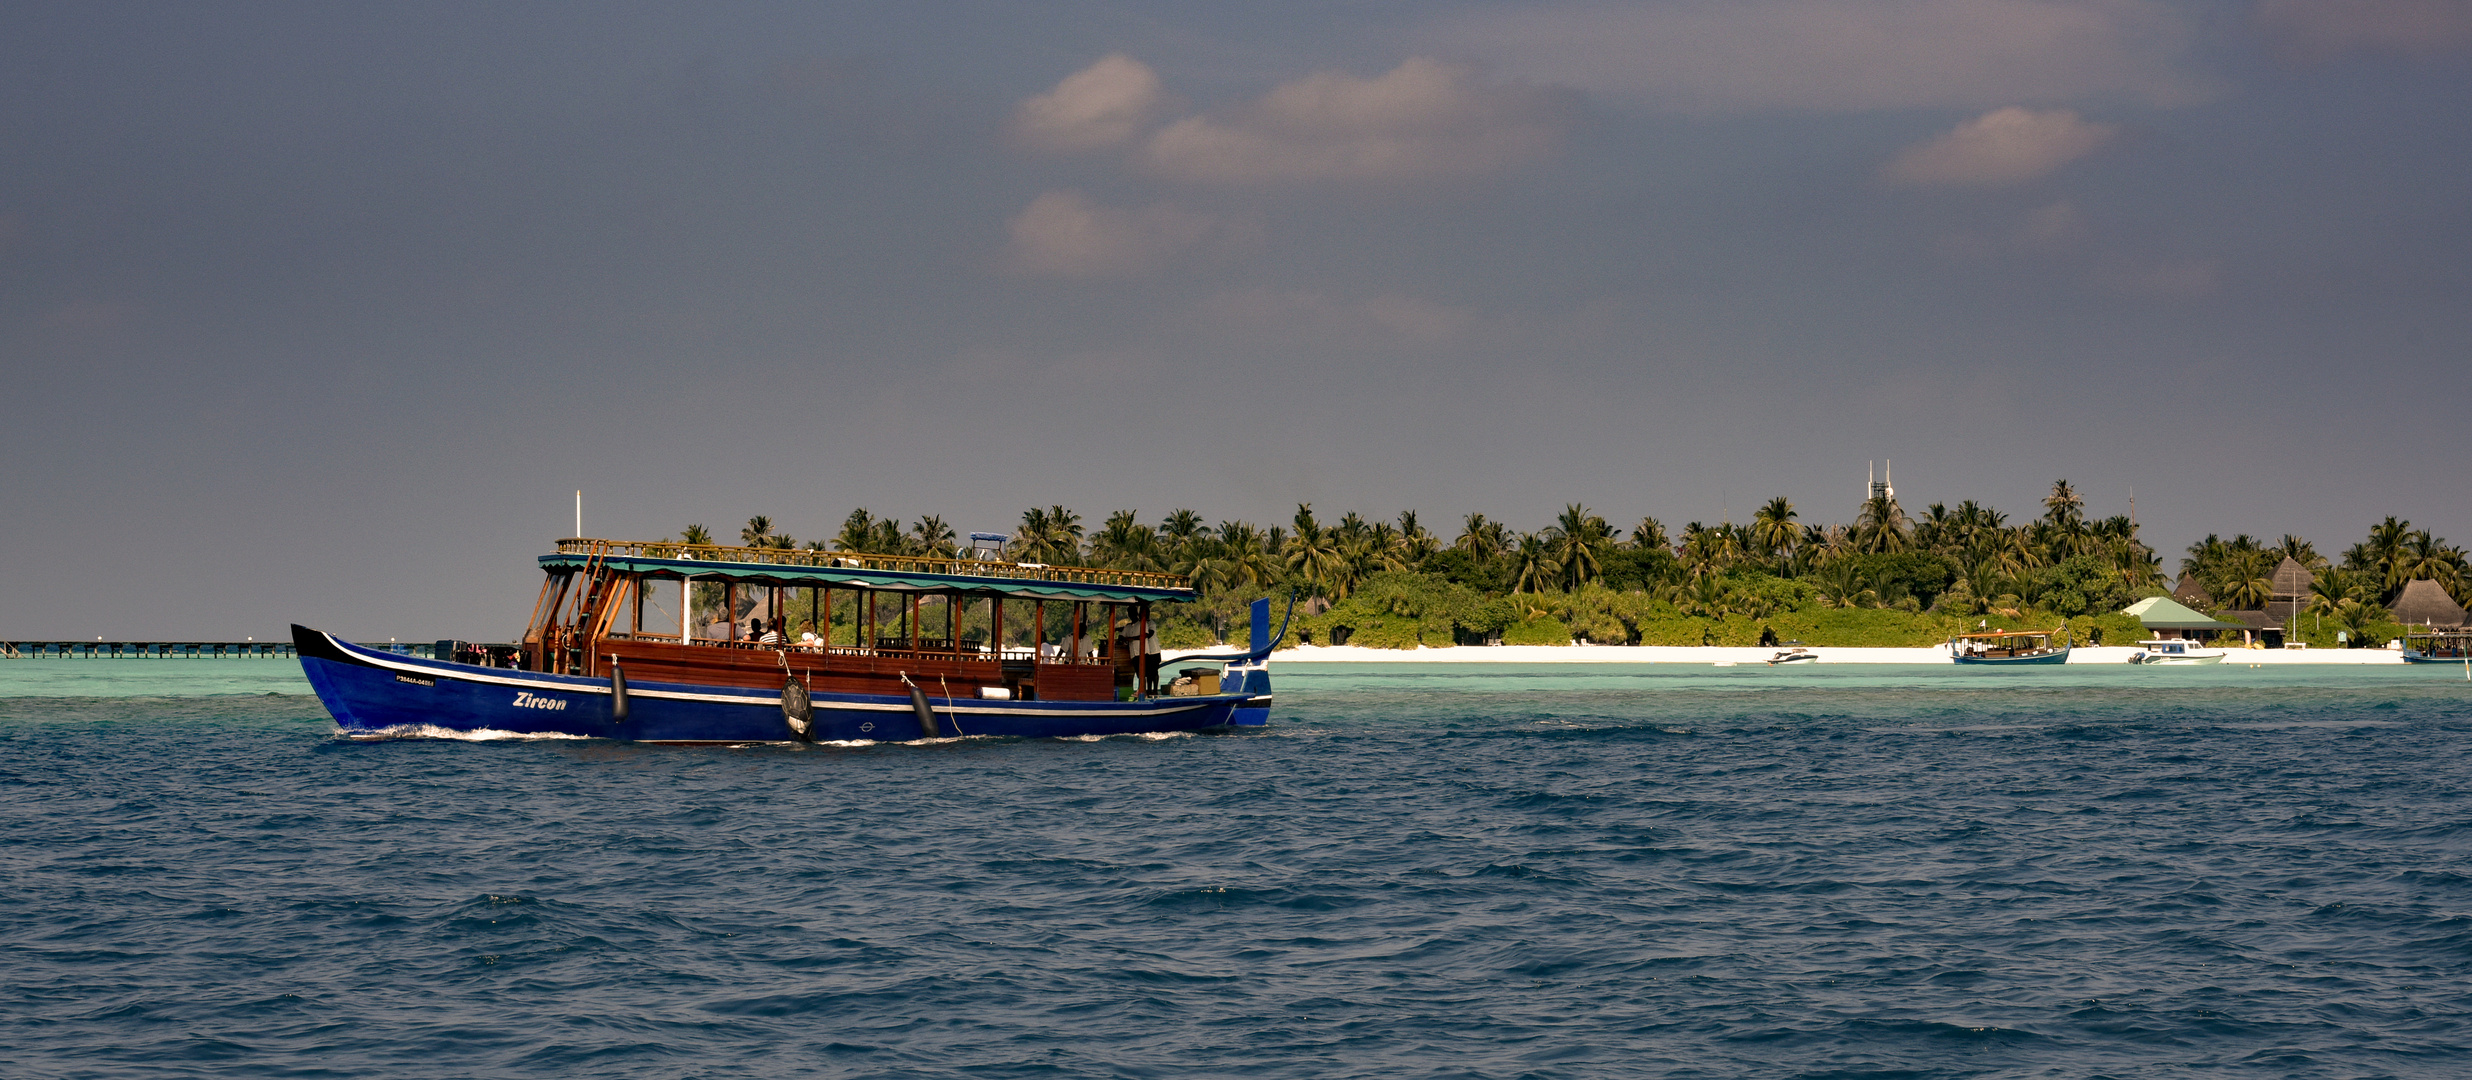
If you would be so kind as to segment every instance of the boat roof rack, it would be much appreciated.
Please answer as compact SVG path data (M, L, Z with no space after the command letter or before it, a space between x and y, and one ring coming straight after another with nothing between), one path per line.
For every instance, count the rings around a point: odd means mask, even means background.
M1045 599L1126 602L1188 601L1197 598L1189 579L1180 575L1090 567L1031 564L959 557L886 555L873 553L685 544L671 541L641 542L568 537L557 541L556 552L538 559L545 571L581 570L593 567L660 578L731 579L755 584L944 593L957 592Z

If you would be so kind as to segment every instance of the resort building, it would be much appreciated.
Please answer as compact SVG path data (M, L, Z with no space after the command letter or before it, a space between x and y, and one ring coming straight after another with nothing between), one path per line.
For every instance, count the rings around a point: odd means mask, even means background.
M2409 582L2390 608L2396 621L2408 627L2450 629L2463 627L2467 612L2434 580L2420 579Z
M2208 590L2192 575L2183 574L2170 595L2171 599L2180 605L2200 611L2211 610L2215 606L2213 598Z
M2223 631L2245 629L2243 624L2217 620L2167 597L2150 597L2132 604L2122 611L2139 619L2152 639L2166 640L2181 639L2210 640Z

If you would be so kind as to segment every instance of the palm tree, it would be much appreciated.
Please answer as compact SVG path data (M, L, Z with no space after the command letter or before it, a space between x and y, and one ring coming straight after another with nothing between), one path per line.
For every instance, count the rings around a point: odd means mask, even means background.
M1180 508L1167 515L1158 530L1159 535L1167 544L1170 555L1180 556L1184 554L1183 549L1207 532L1203 517L1195 511Z
M740 533L742 544L749 547L766 547L773 531L773 524L767 516L758 515L750 518Z
M1836 608L1876 607L1879 595L1865 583L1859 569L1852 560L1839 559L1821 567L1811 580L1819 588L1819 600L1825 606Z
M1927 505L1925 512L1914 524L1913 533L1914 544L1918 549L1943 554L1955 544L1955 516L1944 504L1936 502Z
M1275 575L1270 553L1260 531L1249 523L1222 521L1217 529L1219 542L1233 568L1234 578L1250 588L1259 588L1268 583Z
M713 544L712 534L703 524L691 524L685 528L682 534L682 543L691 546L708 546Z
M1726 527L1707 527L1696 521L1686 525L1679 557L1691 579L1695 580L1720 574L1732 567L1740 554L1734 529Z
M2370 631L2390 618L2390 611L2380 604L2351 599L2346 599L2339 604L2335 613L2338 624L2345 630L2355 647L2362 647L2371 637Z
M1398 540L1401 558L1410 569L1417 567L1439 550L1439 540L1419 523L1417 515L1413 510L1401 512L1398 521Z
M2345 601L2364 601L2374 596L2374 590L2363 572L2336 568L2318 572L2310 585L2311 594L2304 611L2319 615L2338 615Z
M876 520L874 534L867 549L880 554L901 555L915 554L897 519L890 516Z
M916 554L936 557L951 558L958 554L957 537L955 531L939 515L925 515L915 523L906 544Z
M1320 526L1312 513L1310 503L1300 503L1293 519L1294 532L1288 537L1283 554L1288 567L1317 589L1327 588L1337 571L1340 554L1333 531Z
M1059 504L1044 510L1034 508L1025 512L1013 541L1015 557L1021 561L1054 565L1075 565L1081 561L1081 543L1083 532L1079 516Z
M2081 494L2064 478L2054 482L2050 493L2043 499L2042 504L2045 508L2045 520L2064 528L2073 523L2083 520L2084 501Z
M874 518L870 512L863 508L853 510L846 518L833 543L836 550L848 552L874 553L877 535Z
M2413 531L2409 523L2391 515L2372 527L2362 549L2366 568L2376 571L2387 600L2399 592L2406 580L2398 575L2397 566Z
M1903 552L1911 546L1907 517L1892 496L1880 495L1867 499L1853 529L1856 546L1864 552Z
M1112 513L1099 532L1092 537L1089 544L1091 561L1098 565L1121 570L1160 570L1161 566L1157 557L1157 533L1151 527L1141 524L1135 511L1125 510Z
M2274 553L2260 549L2232 552L2223 561L2218 569L2220 588L2211 589L2219 602L2234 610L2262 610L2273 596L2272 572L2279 560Z
M1638 550L1666 549L1669 543L1665 528L1658 519L1652 516L1644 516L1639 523L1632 528L1630 535L1630 543Z
M1501 523L1489 521L1483 513L1469 513L1464 517L1462 532L1454 542L1453 548L1466 552L1476 562L1483 563L1501 555L1505 549L1504 529Z
M1779 496L1771 499L1754 513L1751 534L1755 547L1764 555L1782 562L1791 559L1795 548L1802 535L1800 528L1794 522L1797 514L1787 497Z
M1551 544L1543 537L1533 533L1519 536L1513 556L1515 561L1514 593L1536 593L1548 591L1556 584L1562 568L1554 558Z
M1573 591L1602 575L1602 553L1611 543L1612 532L1603 518L1591 512L1581 504L1567 504L1554 526L1544 531L1543 538L1550 546L1553 561L1560 565L1564 587Z
M2291 534L2285 534L2273 549L2283 556L2291 558L2313 573L2327 568L2329 564L2325 558L2318 554L2310 542Z

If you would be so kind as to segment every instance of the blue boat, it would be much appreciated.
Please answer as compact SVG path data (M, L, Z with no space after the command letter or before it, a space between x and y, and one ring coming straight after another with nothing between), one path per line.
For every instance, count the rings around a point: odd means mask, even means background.
M368 648L298 624L292 630L305 675L343 732L357 736L483 733L578 736L675 745L884 741L953 737L1058 737L1194 731L1266 724L1272 700L1266 658L1283 634L1268 631L1268 600L1254 601L1250 647L1236 653L1178 658L1184 673L1165 684L1151 605L1194 598L1189 582L1173 575L999 561L577 539L539 560L546 577L525 637L512 648L425 658ZM796 638L785 630L803 602L809 618Z
M1969 665L2042 665L2066 663L2072 647L2062 630L2048 631L1984 631L1954 635L1947 644L1953 663Z

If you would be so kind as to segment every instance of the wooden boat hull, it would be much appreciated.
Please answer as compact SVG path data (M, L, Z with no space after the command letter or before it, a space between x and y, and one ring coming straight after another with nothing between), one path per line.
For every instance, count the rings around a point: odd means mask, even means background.
M627 680L625 719L618 720L613 680L496 668L401 656L368 649L295 625L295 643L306 677L340 728L349 735L498 732L526 735L558 735L688 745L801 741L784 714L782 690ZM1205 730L1237 725L1239 709L1257 710L1266 723L1269 692L1267 671L1255 671L1240 692L1209 696L1153 698L1133 701L1008 701L928 697L938 734L948 736L1073 737ZM808 741L908 741L929 735L908 696L813 692Z

